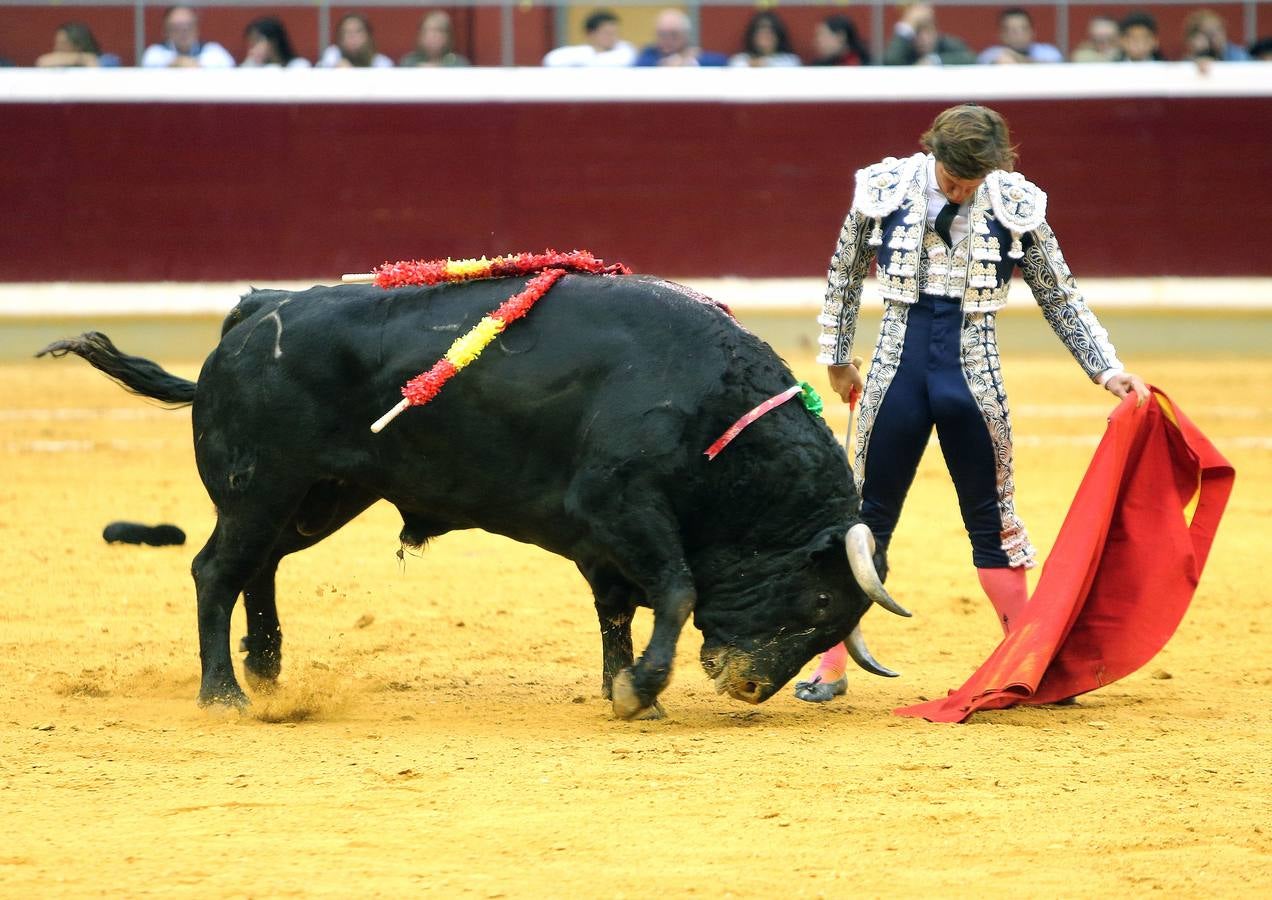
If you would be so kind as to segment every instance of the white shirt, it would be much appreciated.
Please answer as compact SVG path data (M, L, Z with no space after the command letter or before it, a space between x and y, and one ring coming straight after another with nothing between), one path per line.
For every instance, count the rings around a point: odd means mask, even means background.
M598 51L590 44L562 46L551 51L543 58L542 65L546 67L624 67L633 65L637 56L637 52L633 45L625 41L620 41L608 51Z
M333 44L328 46L324 51L317 62L317 68L337 68L342 60L342 53L339 47ZM386 55L377 52L373 57L370 68L385 68L394 66L393 61Z
M255 68L286 68L290 69L311 68L312 64L309 60L302 57L296 56L283 67L278 63L272 63L258 64L245 60L240 67Z
M927 224L929 229L934 228L937 217L948 201L944 194L940 190L935 171L935 158L929 154L928 159L927 210ZM968 216L970 207L970 200L960 206L951 224L950 231L952 244L956 245L964 239L969 232Z
M199 52L195 55L200 68L229 68L235 66L235 60L225 48L216 42L206 42L199 45ZM170 44L155 44L147 47L142 56L141 66L145 68L163 68L170 67L179 55Z

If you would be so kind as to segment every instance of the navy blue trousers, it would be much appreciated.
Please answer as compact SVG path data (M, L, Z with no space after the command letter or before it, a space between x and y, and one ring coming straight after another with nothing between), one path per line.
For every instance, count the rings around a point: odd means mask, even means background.
M972 545L973 564L979 568L1008 567L1010 562L1002 547L1002 519L999 511L995 454L985 419L969 388L960 364L960 335L964 317L957 299L922 294L909 311L900 365L878 409L866 450L862 495L862 517L881 546L887 547L934 426L946 464L955 487L963 520Z

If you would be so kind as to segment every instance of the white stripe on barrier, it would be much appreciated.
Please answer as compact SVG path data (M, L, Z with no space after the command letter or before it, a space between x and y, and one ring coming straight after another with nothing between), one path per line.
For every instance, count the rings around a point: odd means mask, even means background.
M303 280L272 281L268 279L201 283L100 283L78 282L0 283L0 318L41 319L100 316L224 316L252 286L299 291L318 284L337 284L339 275ZM1211 310L1272 308L1272 278L1200 278L1158 277L1109 279L1084 278L1079 281L1087 302L1097 310L1118 307ZM814 320L821 307L825 278L756 279L671 277L684 284L739 311L777 311L808 317L810 330L815 330ZM1027 286L1017 278L1010 288L1007 312L1020 311L1037 316L1037 308ZM874 279L867 279L863 288L863 308L873 312L881 307Z
M892 67L885 73L874 67L727 69L595 68L582 78L575 69L523 68L289 70L285 69L61 69L13 68L0 70L0 103L218 103L439 103L630 102L800 103L873 102L1029 99L1271 96L1272 82L1263 66L1246 63L1215 63L1203 71L1191 61L1135 64L1041 64L1017 67L1008 78L995 66L948 66L935 78L927 67Z
M73 421L132 421L155 420L171 417L174 413L189 416L191 412L186 408L170 409L147 406L140 407L102 408L0 408L0 422L50 422Z

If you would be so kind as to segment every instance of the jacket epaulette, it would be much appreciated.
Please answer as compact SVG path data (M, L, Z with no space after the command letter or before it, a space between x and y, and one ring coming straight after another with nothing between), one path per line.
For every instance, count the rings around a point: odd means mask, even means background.
M1008 256L1018 260L1023 254L1020 238L1024 234L1034 230L1045 222L1047 194L1019 173L996 170L987 175L985 181L993 216L1012 233L1013 240Z
M916 154L905 159L890 157L857 171L852 208L854 212L874 220L874 225L867 242L877 248L882 243L881 220L900 206L916 171L926 158L924 154Z
M853 210L869 218L881 218L896 210L903 200L907 188L916 168L925 158L923 154L916 154L908 158L901 159L890 157L857 171L853 203Z

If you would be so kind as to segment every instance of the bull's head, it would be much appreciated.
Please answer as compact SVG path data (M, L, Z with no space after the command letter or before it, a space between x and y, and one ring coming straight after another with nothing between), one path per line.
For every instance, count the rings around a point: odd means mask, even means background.
M720 691L752 704L764 701L795 676L812 657L845 640L854 662L874 674L894 677L895 673L876 662L866 647L858 623L873 602L898 615L909 616L909 612L895 602L884 589L874 558L874 540L867 526L859 522L844 532L842 527L824 530L805 548L786 554L754 554L752 558L734 562L727 574L716 572L700 578L695 623L705 635L701 658L704 669Z

